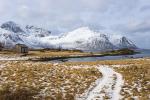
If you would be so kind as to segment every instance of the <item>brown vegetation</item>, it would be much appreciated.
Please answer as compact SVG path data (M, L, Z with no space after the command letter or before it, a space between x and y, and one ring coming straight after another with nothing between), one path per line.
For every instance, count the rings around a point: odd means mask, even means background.
M62 99L68 100L72 100L76 94L80 94L84 92L91 84L92 83L101 76L102 76L97 69L92 66L99 65L112 65L116 71L122 74L125 81L121 94L125 97L122 98L129 100L137 97L141 100L147 100L149 99L150 89L149 84L150 80L149 75L150 77L150 59L146 58L148 59L137 59L115 60L107 60L103 61L87 62L70 62L58 64L45 63L39 62L17 61L1 61L0 63L0 67L1 65L5 66L4 68L0 68L0 100L35 100L41 99L50 100L64 100ZM114 65L119 65L119 67L114 67ZM51 52L46 51L45 56L46 54ZM39 51L36 53L40 54ZM88 66L88 68L85 67Z
M26 100L24 99L30 100L35 99L58 100L70 100L74 99L75 95L83 93L95 80L101 76L100 72L95 68L94 67L88 68L80 68L80 66L72 66L60 65L44 63L22 62L14 61L10 61L12 62L3 62L3 63L5 67L0 70L0 96L0 100Z
M71 65L92 65L90 66L95 65L126 65L139 64L147 63L148 65L150 63L150 59L146 58L148 59L129 59L115 60L103 60L99 61L87 62L67 62L64 64Z
M124 99L129 99L127 100L134 99L134 97L139 98L139 100L146 100L150 99L149 97L150 91L149 92L150 88L150 83L149 85L150 79L150 63L142 63L139 65L130 65L125 67L117 68L115 69L122 74L125 80L125 83L121 92L121 93L124 97Z

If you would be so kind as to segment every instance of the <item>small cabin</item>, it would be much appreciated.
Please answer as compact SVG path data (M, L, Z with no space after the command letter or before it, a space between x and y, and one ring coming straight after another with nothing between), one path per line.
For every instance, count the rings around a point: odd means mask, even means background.
M3 45L4 44L0 43L0 51L4 50L3 49Z
M15 51L18 53L28 53L28 47L24 44L16 44L15 47Z

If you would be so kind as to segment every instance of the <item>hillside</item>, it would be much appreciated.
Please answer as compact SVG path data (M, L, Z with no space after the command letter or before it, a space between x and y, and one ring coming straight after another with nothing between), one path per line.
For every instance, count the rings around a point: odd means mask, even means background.
M51 31L41 28L33 26L28 25L24 26L19 25L14 22L10 21L9 22L3 23L0 28L0 42L4 44L6 48L12 48L15 44L20 43L25 44L31 48L56 48L73 49L77 49L87 51L108 51L116 49L129 48L134 49L138 47L130 40L126 37L123 36L116 39L116 38L114 39L111 37L105 34L98 32L96 32L87 27L82 27L75 30L71 32L60 34L57 36L53 36L51 33Z

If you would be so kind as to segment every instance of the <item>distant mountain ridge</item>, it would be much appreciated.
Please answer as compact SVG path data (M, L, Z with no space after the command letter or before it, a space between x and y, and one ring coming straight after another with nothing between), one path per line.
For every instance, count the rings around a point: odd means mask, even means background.
M20 33L24 32L20 27L20 26L12 21L8 21L8 22L2 24L1 27L3 29L14 32L15 33Z
M36 37L37 36L42 37L49 36L51 33L52 32L41 28L40 28L33 26L29 26L28 24L25 28L28 33L34 33Z
M82 27L75 30L71 32L65 33L62 34L57 36L53 36L51 33L51 31L45 29L27 25L24 27L22 27L14 22L10 21L1 25L0 30L0 42L4 43L6 47L12 47L16 44L19 43L25 44L31 48L59 48L59 47L67 49L78 49L88 51L102 51L118 49L125 48L129 48L136 49L137 47L132 41L123 36L117 39L114 39L118 42L112 42L113 39L105 34L99 33L101 32L96 32L92 30L87 27Z

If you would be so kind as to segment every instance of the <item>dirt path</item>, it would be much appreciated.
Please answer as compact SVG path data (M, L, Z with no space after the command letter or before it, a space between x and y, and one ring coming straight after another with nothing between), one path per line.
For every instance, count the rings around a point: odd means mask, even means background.
M122 86L124 82L122 78L122 75L116 72L111 68L107 66L100 66L98 67L99 71L103 74L103 77L102 78L97 80L96 82L96 86L86 93L84 94L84 98L80 97L82 98L79 98L79 100L106 100L104 99L111 100L118 100L122 97L120 96L121 86Z

